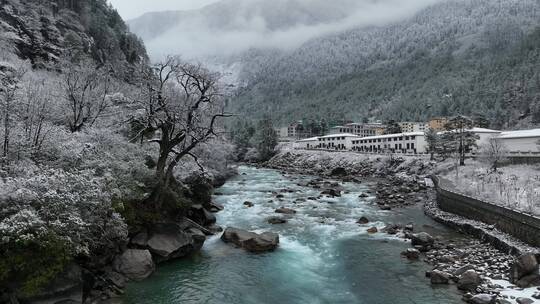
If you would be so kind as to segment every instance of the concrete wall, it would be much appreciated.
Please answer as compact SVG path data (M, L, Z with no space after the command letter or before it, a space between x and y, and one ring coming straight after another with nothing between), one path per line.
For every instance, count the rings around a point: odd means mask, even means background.
M437 192L437 201L440 209L444 211L456 214L473 220L477 220L494 226L498 229L511 235L533 246L540 247L540 218L535 217L493 204L475 199L456 192L448 181L434 177L433 179L435 183Z

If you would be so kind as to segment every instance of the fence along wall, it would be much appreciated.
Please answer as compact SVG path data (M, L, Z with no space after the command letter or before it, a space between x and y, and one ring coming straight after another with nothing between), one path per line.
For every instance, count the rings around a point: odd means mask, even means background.
M500 230L509 234L535 247L540 247L540 218L521 213L510 209L486 202L458 193L453 190L450 182L437 177L433 177L437 193L437 201L440 209L444 211L456 214L473 220L477 220L494 226Z

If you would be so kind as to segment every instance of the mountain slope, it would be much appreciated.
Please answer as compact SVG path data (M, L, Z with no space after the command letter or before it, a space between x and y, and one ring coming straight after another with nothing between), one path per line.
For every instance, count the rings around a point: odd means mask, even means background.
M15 0L4 0L0 6L0 44L8 53L13 51L23 60L29 59L36 68L58 60L67 52L73 53L79 51L90 54L98 64L109 62L120 68L148 60L143 42L133 34L129 32L127 26L115 10L109 6L106 0L72 1L53 0L46 2L38 0L19 1Z
M527 125L540 122L532 118L539 102L539 56L538 31L533 31L540 23L540 4L536 1L519 1L455 0L437 4L423 10L408 20L387 26L355 29L338 34L311 40L292 52L285 52L249 57L242 77L243 85L231 102L231 109L239 113L254 113L258 116L268 112L281 122L305 118L350 119L359 120L365 118L414 120L427 118L434 115L471 114L483 114L491 121L494 128L519 124Z

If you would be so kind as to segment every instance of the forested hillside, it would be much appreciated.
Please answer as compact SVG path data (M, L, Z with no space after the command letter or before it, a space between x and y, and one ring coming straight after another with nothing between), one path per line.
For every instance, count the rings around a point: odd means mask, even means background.
M329 118L333 120L348 119L359 120L368 118L406 120L422 120L434 115L481 114L491 121L491 126L497 128L540 123L540 53L540 4L533 0L453 0L439 3L421 11L411 19L386 26L357 29L312 40L291 52L254 50L244 56L244 69L241 78L242 86L229 105L234 111L258 116L269 113L282 123L303 118Z
M198 230L182 231L174 225L186 215L198 220L190 209L193 204L208 203L212 182L218 182L227 167L224 161L229 149L216 134L220 134L222 103L215 76L203 67L190 64L171 57L156 70L149 64L144 46L134 34L130 33L118 13L103 0L74 1L4 0L0 2L0 297L0 303L75 302L102 300L121 293L126 279L121 269L112 270L113 261L125 251L131 236L140 231L167 224L188 242L182 253L187 254L201 247L205 236ZM154 269L154 263L149 252L142 248L147 257L148 265ZM196 81L204 82L204 90L188 85ZM219 152L208 153L215 142L220 144ZM178 253L169 257L170 251L160 261L182 256ZM167 80L161 80L159 72L168 74ZM182 84L187 90L178 91Z

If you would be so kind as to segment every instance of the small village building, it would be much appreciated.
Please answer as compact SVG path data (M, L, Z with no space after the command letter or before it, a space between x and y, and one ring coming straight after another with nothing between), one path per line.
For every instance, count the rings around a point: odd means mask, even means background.
M423 122L399 122L398 124L400 127L403 133L421 132L425 132L428 128L428 124Z
M426 153L426 149L427 145L425 139L424 132L411 132L407 133L391 134L352 139L352 150L367 153L396 153L419 154Z
M351 133L358 136L363 137L375 136L384 133L385 126L383 124L379 123L351 123L346 125L349 129L349 133Z
M317 137L311 137L313 138L309 138L296 141L293 146L294 149L306 149L308 150L317 148L319 143L319 138Z
M511 156L527 155L532 156L540 156L540 129L532 129L528 130L510 131L501 132L497 138L502 144L504 148L509 154Z
M332 135L333 134L337 134L352 133L352 129L350 127L346 126L333 126L335 127L331 127L328 133L328 134Z
M444 131L445 129L446 124L449 122L449 119L445 117L437 117L430 119L430 121L428 123L428 127L432 130L433 130L437 132Z
M332 134L320 137L318 137L318 143L317 148L321 149L336 150L352 150L352 141L360 137L353 134L347 133L342 133L340 134Z
M347 133L355 135L362 137L381 135L384 133L385 127L382 123L349 123L342 126L336 126L331 128L329 134L342 134Z

